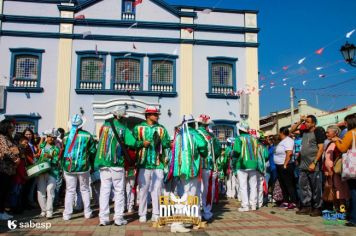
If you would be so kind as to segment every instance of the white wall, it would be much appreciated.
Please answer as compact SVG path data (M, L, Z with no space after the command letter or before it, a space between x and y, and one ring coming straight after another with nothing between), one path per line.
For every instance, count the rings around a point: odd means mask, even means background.
M28 2L20 1L22 2L12 1L4 1L4 10L3 14L14 15L35 16L54 17L58 17L59 15L59 11L57 5L58 4L51 4Z

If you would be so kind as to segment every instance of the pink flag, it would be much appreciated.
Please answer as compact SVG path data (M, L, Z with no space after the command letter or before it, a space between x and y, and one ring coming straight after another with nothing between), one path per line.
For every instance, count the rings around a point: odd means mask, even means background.
M290 67L288 66L283 66L282 69L284 70L286 70Z
M133 4L134 8L135 7L143 2L141 1L143 0L135 0Z
M321 55L323 53L324 49L325 48L321 48L315 51L315 53L319 55Z
M194 30L191 28L185 28L185 30L186 30L190 33L192 33Z
M85 19L85 15L77 15L79 16L75 16L75 19Z

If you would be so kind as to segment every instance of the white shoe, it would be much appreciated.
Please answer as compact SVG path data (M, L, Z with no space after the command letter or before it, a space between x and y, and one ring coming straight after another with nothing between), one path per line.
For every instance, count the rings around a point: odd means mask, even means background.
M116 220L115 221L115 225L119 226L124 225L125 225L129 222L128 221L121 217L122 218L120 218Z
M40 217L46 217L46 212L41 212Z
M249 210L249 208L247 207L242 207L238 208L238 211L241 212L248 212Z
M251 207L250 208L251 211L256 211L256 206L253 206Z
M46 218L50 219L53 218L53 213L51 212L47 212L46 217Z
M85 219L89 219L94 218L94 216L91 212L89 215L85 216Z
M104 222L100 222L99 226L106 226L110 224L110 222L106 221L102 221Z
M12 219L13 218L8 216L10 215L4 213L0 213L0 220L4 220L4 221Z
M151 220L153 222L157 222L159 220L159 216L155 215L152 215Z
M69 216L63 216L63 219L64 221L68 221L72 218Z
M184 227L183 223L179 222L174 222L176 223L172 223L171 226L171 232L174 233L186 233L191 231L191 230Z
M146 216L140 216L139 221L141 223L146 223L147 221Z

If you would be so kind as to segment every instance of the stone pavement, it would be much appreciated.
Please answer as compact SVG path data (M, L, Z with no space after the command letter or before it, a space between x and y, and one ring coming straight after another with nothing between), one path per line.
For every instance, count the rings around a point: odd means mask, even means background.
M194 230L190 233L181 235L212 235L216 236L223 235L245 235L249 236L258 235L268 236L269 235L330 235L356 235L356 228L351 228L340 225L327 225L321 217L313 218L306 216L297 216L295 212L273 207L266 207L254 212L241 213L237 211L239 204L236 200L221 200L219 204L215 206L215 220L204 229ZM6 222L1 222L0 231L2 235L76 235L80 236L89 235L124 235L128 236L175 235L170 232L168 227L158 229L152 228L150 223L142 224L139 223L137 214L132 214L126 216L129 221L128 225L119 227L114 225L106 226L98 226L98 217L88 220L84 219L82 213L75 214L72 220L68 221L63 221L61 217L61 213L63 209L59 209L52 220L42 219L32 215L38 215L38 211L27 211L21 218L16 217L17 222L27 222L31 221L36 222L51 223L51 228L47 230L43 229L21 229L9 230ZM98 213L96 209L95 213Z

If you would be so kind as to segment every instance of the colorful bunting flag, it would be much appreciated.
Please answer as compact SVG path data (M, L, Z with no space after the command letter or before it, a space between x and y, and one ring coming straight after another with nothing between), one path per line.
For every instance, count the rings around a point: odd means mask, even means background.
M138 6L136 5L142 4L142 0L135 0L135 2L133 4L134 7Z
M321 48L315 51L315 53L319 55L321 55L323 53L324 49L325 48Z
M288 70L289 66L283 66L282 69L284 70Z
M327 76L324 74L319 74L319 78L325 78Z
M344 73L349 72L345 69L341 68L338 70L342 73Z
M133 43L132 47L134 47L132 48L136 50L137 49L134 43Z
M271 70L270 69L270 73L273 75L277 73L275 72Z
M346 38L350 38L351 36L355 31L355 29L354 29L346 34Z
M307 80L305 80L302 82L303 86L305 86L307 82Z
M85 19L85 15L77 15L79 16L75 16L75 19Z
M303 58L298 61L298 63L299 65L303 63L306 58L306 57Z
M324 68L322 67L317 67L314 69L318 70L322 70Z
M190 33L192 33L194 30L193 29L188 27L189 28L185 28L185 30L186 30Z

